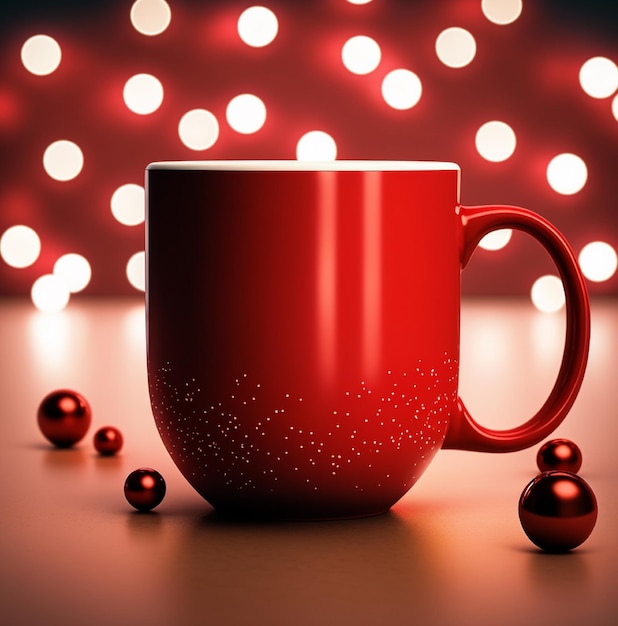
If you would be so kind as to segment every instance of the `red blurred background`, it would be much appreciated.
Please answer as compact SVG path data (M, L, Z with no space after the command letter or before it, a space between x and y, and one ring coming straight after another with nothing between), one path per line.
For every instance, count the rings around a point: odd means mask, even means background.
M138 33L129 19L132 0L64 1L3 0L0 25L0 235L16 223L30 226L41 236L41 254L33 265L18 270L0 260L0 296L28 295L35 279L51 271L57 258L72 251L88 258L93 275L84 295L136 295L126 276L127 260L144 246L143 224L128 227L116 221L110 210L111 195L123 183L143 184L144 166L153 160L295 158L296 143L305 132L319 129L336 139L339 159L428 159L456 161L462 167L462 204L519 204L544 215L566 235L577 254L588 243L600 239L618 250L618 121L611 113L611 98L593 99L579 85L579 69L591 57L604 56L618 63L618 5L602 1L524 1L523 12L513 24L498 26L482 15L481 0L375 0L359 7L344 0L258 1L276 13L280 29L272 44L253 49L240 40L235 26L241 12L254 3L248 0L168 0L172 13L171 25L160 35L149 37ZM538 276L556 271L537 244L517 232L505 248L495 251L478 250L464 274L464 295L527 295ZM185 111L204 107L215 115L221 128L217 142L208 150L192 151L179 140L178 123ZM390 70L401 67L413 70L422 80L423 94L417 105L404 111L390 108L381 97L380 83ZM549 187L546 166L557 153L577 153L588 166L588 180L581 192L563 196ZM497 163L482 159L475 146L475 132L488 120L504 120L515 132L518 144L511 158ZM20 60L20 48L30 36L40 33L52 36L62 47L62 60L57 70L46 77L29 74ZM82 147L84 167L75 179L60 183L46 174L41 160L46 146L59 139L69 139ZM122 93L127 78L143 72L155 75L165 87L162 105L150 115L139 115L126 108ZM468 66L457 69L445 66L436 56L435 41L440 32L453 25L467 29L476 39L476 56ZM258 95L266 105L267 121L256 134L239 134L226 123L225 108L232 97L246 92ZM382 48L380 67L366 76L354 75L341 62L341 47L348 38L362 34L374 38ZM592 296L618 295L618 275L588 285Z

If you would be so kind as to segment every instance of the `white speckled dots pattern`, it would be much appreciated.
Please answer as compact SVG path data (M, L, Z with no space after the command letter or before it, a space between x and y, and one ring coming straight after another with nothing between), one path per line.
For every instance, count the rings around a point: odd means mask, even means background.
M443 442L449 417L457 396L457 361L445 354L443 362L432 367L420 362L406 371L386 371L378 390L359 380L357 386L336 394L328 407L322 400L265 389L255 374L241 372L229 387L234 391L217 398L195 377L178 384L175 380L173 362L160 366L150 380L153 412L161 436L173 459L190 483L208 500L211 493L253 491L271 498L308 495L312 493L345 491L360 494L366 490L386 489L401 496L414 484Z

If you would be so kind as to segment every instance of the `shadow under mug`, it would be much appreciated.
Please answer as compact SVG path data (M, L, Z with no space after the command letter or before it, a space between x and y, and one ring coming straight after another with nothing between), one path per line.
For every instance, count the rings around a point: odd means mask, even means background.
M536 445L560 424L575 400L584 375L589 345L589 304L585 285L573 253L563 236L543 218L527 210L510 206L462 207L459 202L460 170L456 164L435 162L344 161L308 163L293 161L198 161L150 163L146 173L147 207L147 358L151 406L160 435L170 455L189 483L216 509L227 514L305 519L365 516L385 512L411 488L441 447L500 453ZM534 236L551 255L560 273L566 296L567 327L564 353L555 385L541 409L521 426L499 432L475 423L458 397L460 274L481 238L492 229L518 228Z

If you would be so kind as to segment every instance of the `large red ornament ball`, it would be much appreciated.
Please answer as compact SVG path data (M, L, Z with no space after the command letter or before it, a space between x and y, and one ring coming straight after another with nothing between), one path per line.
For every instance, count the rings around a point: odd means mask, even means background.
M93 439L93 443L96 450L103 456L110 456L115 454L123 447L123 436L118 428L111 426L106 426L97 430Z
M554 439L545 443L540 449L537 455L537 464L541 472L545 471L558 470L567 471L573 473L577 473L582 465L582 455L578 445L567 439Z
M144 467L136 470L130 473L125 482L124 489L125 496L130 505L138 510L143 512L151 510L160 504L164 497L166 492L166 486L165 481L160 473L151 468Z
M548 471L540 474L527 485L519 499L519 517L524 531L531 541L546 552L566 552L580 545L589 537L596 523L598 511L596 498L590 486L580 477L572 473L563 471Z
M60 389L50 393L43 399L38 408L37 417L40 430L49 441L58 447L70 447L79 441L86 435L92 420L92 410L86 399L77 392L67 389Z

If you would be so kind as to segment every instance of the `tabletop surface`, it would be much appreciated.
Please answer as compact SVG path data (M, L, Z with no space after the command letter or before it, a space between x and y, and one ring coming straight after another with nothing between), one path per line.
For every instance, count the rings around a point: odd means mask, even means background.
M441 450L418 484L385 515L358 520L315 522L264 523L220 520L179 474L160 441L150 410L146 378L143 304L132 300L76 301L58 315L38 313L28 301L0 301L0 357L1 361L0 464L2 480L0 530L0 610L5 624L215 624L302 625L325 624L524 624L618 624L618 504L616 451L618 392L618 302L610 300L593 302L590 362L582 389L573 409L554 435L575 440L584 455L580 474L593 488L599 504L599 520L589 540L569 554L553 555L541 552L524 536L516 507L523 488L538 472L535 461L538 447L503 455ZM564 315L537 313L527 301L464 301L462 316L460 393L472 415L484 425L503 428L525 421L540 407L557 374L564 334ZM54 449L43 437L36 424L37 405L50 390L71 387L86 396L94 409L90 434L71 450ZM142 465L155 468L167 479L167 497L153 513L136 513L123 498L125 476ZM119 456L105 458L95 454L91 434L105 424L119 427L126 441Z

